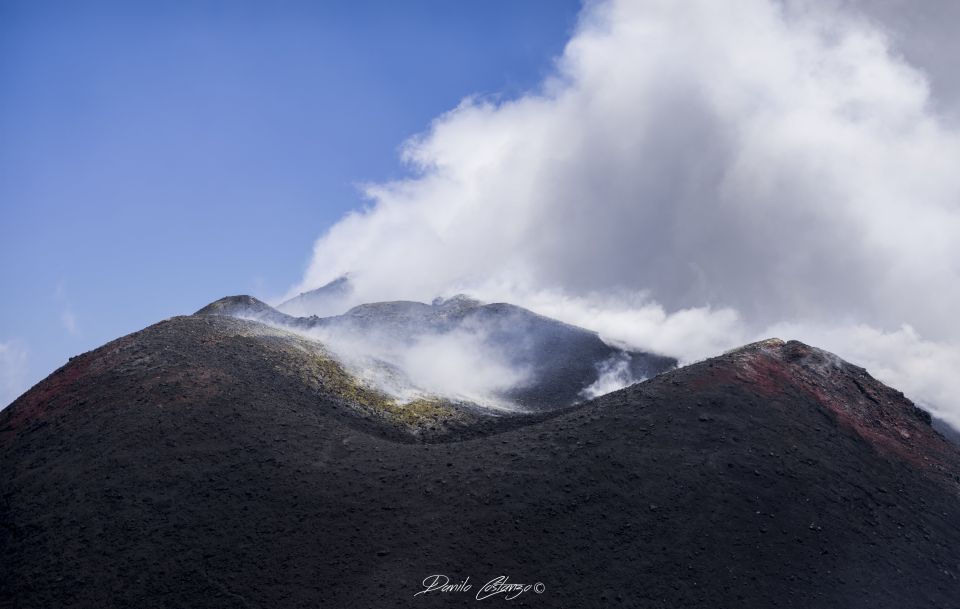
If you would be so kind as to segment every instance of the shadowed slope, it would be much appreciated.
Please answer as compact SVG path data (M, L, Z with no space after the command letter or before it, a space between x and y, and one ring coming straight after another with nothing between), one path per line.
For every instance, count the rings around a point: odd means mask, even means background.
M336 395L337 381L310 371L311 347L257 323L214 316L172 319L77 358L0 413L0 607L475 607L472 593L412 597L424 577L439 572L480 585L502 573L515 582L543 582L547 590L518 598L532 607L774 607L871 608L952 607L960 596L960 508L957 486L960 458L910 403L858 369L802 344L770 341L672 372L547 418L499 419L469 440L448 432L440 443L421 443Z

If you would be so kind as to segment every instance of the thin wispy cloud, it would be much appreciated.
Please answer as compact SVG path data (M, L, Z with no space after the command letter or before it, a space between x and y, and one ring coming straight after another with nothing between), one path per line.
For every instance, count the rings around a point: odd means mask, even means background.
M61 326L69 335L74 337L80 334L77 318L69 301L65 281L59 281L56 287L55 296L60 307L60 322Z
M61 323L63 327L71 336L75 336L78 334L78 330L76 317L71 309L66 308L61 311Z
M0 343L0 410L8 405L27 389L27 360L28 354L26 346L21 341L9 340Z

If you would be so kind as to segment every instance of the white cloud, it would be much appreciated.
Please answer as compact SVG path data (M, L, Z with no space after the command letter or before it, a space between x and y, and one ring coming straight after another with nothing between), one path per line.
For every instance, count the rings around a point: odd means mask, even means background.
M22 394L27 388L27 349L20 341L8 341L0 343L0 409L4 408Z
M690 359L705 356L777 328L821 340L843 356L868 364L875 373L960 424L960 392L949 390L960 350L960 238L960 133L934 112L927 75L906 62L877 23L840 10L838 2L634 0L590 3L553 74L537 92L499 103L469 98L404 147L416 175L406 180L367 187L371 208L344 218L317 241L311 266L294 294L351 272L355 302L401 298L426 299L459 291L508 300L597 330L612 339Z

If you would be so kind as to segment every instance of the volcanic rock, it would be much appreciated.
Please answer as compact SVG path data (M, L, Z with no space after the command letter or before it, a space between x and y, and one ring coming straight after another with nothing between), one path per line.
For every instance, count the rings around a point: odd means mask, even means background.
M0 606L20 609L60 607L476 607L476 589L501 574L514 583L542 584L509 603L531 607L954 608L960 595L960 454L907 398L833 355L796 342L766 341L676 370L577 406L536 415L488 417L428 410L422 418L449 422L433 436L414 433L402 415L383 411L378 399L352 387L319 344L262 323L219 315L175 317L75 358L0 412ZM477 583L473 591L414 595L433 573Z

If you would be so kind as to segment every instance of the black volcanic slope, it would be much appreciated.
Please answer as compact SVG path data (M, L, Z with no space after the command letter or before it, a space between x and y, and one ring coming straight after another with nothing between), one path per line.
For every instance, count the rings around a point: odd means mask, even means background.
M294 336L257 323L219 316L176 317L74 359L0 413L0 606L13 608L124 607L321 607L348 608L477 606L474 597L481 584L498 575L546 587L511 601L490 598L486 603L535 607L871 608L956 607L960 604L960 454L931 428L924 412L859 369L797 342L768 341L672 372L577 407L543 416L460 422L423 441L361 395L354 404L321 351ZM413 596L426 575L470 576L471 592Z

